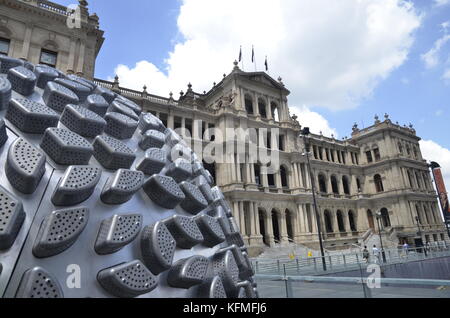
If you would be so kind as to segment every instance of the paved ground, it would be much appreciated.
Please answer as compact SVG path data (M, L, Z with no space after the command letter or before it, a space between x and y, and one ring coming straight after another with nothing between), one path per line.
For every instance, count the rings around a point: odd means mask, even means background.
M362 286L348 284L320 283L293 282L293 289L295 298L364 298L364 294ZM372 289L372 294L373 298L450 298L450 289L426 288L385 287L379 289ZM258 281L258 288L261 298L286 298L285 282L267 281Z

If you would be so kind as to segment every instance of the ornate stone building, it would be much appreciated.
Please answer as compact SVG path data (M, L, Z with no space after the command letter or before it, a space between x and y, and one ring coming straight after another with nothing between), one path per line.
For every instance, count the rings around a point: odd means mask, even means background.
M228 198L245 238L256 255L266 247L293 242L310 246L317 246L318 240L317 224L312 203L312 188L305 155L303 139L299 137L301 129L296 117L290 115L287 99L289 92L280 79L276 81L263 72L249 73L241 71L235 62L234 70L209 91L201 94L194 92L189 83L187 93L181 92L179 100L149 94L146 87L140 92L119 87L118 77L114 83L98 80L97 83L130 98L161 119L168 128L185 128L192 133L192 147L205 146L213 139L206 132L207 128L216 127L225 132L227 128L279 129L280 133L269 138L258 138L258 146L280 153L280 167L275 174L264 174L260 164L245 161L236 153L226 153L226 162L213 165L205 163ZM407 241L413 245L420 236L425 241L436 242L448 239L427 163L422 156L419 145L420 140L412 126L406 127L392 122L387 114L382 122L377 116L372 126L361 130L354 126L351 138L340 140L319 135L311 135L311 165L317 190L319 211L326 248L348 246L360 242L374 233L378 233L377 215L386 244L393 246Z
M85 0L80 0L78 8L74 11L66 7L44 0L0 0L0 53L29 61L35 64L47 64L66 72L92 78L95 70L95 61L104 41L103 31L99 29L99 19L96 14L90 15Z
M113 82L95 79L96 83L134 100L146 111L155 114L170 129L184 128L191 132L193 149L203 149L216 137L204 132L209 128L218 128L225 133L225 140L235 138L226 135L229 127L233 133L237 129L275 129L279 132L250 139L258 147L279 154L280 164L274 174L266 174L261 164L249 161L249 152L244 156L235 152L226 152L226 163L204 164L212 174L230 202L237 222L254 255L260 253L265 247L292 242L317 247L318 233L312 198L312 184L304 151L303 139L299 137L301 129L296 117L290 115L288 103L289 90L285 87L281 79L275 80L264 72L243 72L235 62L234 69L208 92L196 93L189 83L186 93L182 92L177 100L172 94L167 98L150 94L145 86L143 91L136 91L120 87L118 78ZM378 233L377 220L379 220L384 238L393 245L406 241L412 244L421 236L424 241L441 241L447 238L427 163L421 155L418 136L412 126L406 127L392 122L387 115L382 122L378 117L372 126L361 130L355 125L351 137L340 140L319 135L311 135L311 168L317 190L318 208L326 247L350 246ZM63 70L90 78L94 73L95 59L103 43L103 31L99 30L98 17L88 13L86 1L80 1L82 28L67 28L67 8L42 0L0 0L0 53L30 60L34 63L42 62L43 52L54 52L57 56L54 65Z

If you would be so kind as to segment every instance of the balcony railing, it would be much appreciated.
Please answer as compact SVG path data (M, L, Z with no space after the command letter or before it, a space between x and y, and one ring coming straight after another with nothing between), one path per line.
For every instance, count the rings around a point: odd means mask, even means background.
M48 1L44 0L38 0L37 3L38 7L42 8L48 11L49 11L66 16L68 16L72 11L72 10L67 8L67 7Z

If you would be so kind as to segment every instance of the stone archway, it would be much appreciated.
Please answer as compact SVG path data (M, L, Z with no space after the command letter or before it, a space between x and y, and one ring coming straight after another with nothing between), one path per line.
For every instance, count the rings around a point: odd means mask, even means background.
M294 215L288 208L285 213L286 213L286 223L288 239L290 242L294 242L295 235L294 226Z
M281 236L280 225L279 214L276 210L272 210L272 224L273 232L275 243L281 243Z
M270 246L270 238L266 232L267 225L266 222L266 213L263 209L259 209L258 212L259 217L260 233L262 237L263 243L264 245L269 246Z

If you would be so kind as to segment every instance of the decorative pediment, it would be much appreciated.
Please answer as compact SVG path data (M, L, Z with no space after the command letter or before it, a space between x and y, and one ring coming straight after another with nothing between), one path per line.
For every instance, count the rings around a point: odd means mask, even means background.
M267 74L263 72L247 73L242 72L240 75L248 80L264 84L265 85L280 90L284 90L287 94L291 93L286 89L284 85L281 81L277 81L272 78Z

